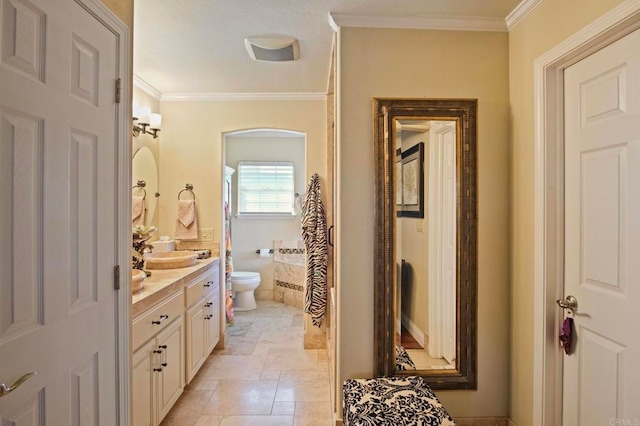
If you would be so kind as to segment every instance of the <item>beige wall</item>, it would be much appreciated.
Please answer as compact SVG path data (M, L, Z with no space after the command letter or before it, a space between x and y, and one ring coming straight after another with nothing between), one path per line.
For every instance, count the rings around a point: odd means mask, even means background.
M194 184L199 228L214 228L214 241L222 241L222 225L221 188L223 176L223 156L222 141L223 133L254 128L271 128L293 130L306 133L306 181L310 175L317 172L321 178L323 186L326 185L326 101L222 101L200 102L162 102L160 108L163 119L163 129L161 133L160 167L160 232L165 235L173 236L175 226L177 193L188 183Z
M511 311L511 400L510 415L518 426L532 425L533 405L533 308L534 286L534 129L533 66L534 60L621 2L617 0L584 1L578 0L553 1L545 0L509 33L509 81L510 85L512 170L511 191L512 228L511 232L512 264L511 280L512 284L511 305L518 308Z
M103 3L111 10L133 31L133 0L102 0Z
M339 360L338 384L351 377L365 377L373 375L373 264L374 218L372 120L372 97L479 98L478 138L479 180L478 391L438 391L438 395L453 416L508 416L509 396L509 285L509 186L508 33L341 28L338 58L338 128L339 184L338 241L340 245L339 264L338 338Z

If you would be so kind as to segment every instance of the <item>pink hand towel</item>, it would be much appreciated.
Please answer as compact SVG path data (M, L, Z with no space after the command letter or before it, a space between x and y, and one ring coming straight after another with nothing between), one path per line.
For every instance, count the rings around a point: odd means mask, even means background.
M176 225L174 238L182 240L193 240L198 238L197 227L197 220L195 206L195 200L179 200L178 204Z
M145 201L144 197L132 196L132 226L140 225L144 225L145 216L146 210Z

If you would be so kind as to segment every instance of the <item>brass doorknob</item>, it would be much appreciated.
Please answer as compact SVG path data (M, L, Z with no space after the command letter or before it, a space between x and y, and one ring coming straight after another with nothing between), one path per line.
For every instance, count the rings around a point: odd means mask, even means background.
M17 380L13 385L9 386L5 385L4 383L0 383L0 397L6 396L8 394L12 392L16 389L23 383L31 377L37 374L37 372L32 372L24 375Z
M577 300L574 296L570 295L563 300L559 299L555 301L560 307L564 309L568 309L574 312L576 312L578 308L578 304Z

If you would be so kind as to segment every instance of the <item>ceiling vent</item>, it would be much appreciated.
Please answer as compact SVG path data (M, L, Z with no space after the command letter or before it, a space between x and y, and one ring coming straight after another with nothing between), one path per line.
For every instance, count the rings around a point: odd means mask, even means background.
M245 45L250 56L253 60L278 62L281 61L291 61L299 59L299 47L298 40L294 38L286 38L265 37L261 38L249 38L245 39Z

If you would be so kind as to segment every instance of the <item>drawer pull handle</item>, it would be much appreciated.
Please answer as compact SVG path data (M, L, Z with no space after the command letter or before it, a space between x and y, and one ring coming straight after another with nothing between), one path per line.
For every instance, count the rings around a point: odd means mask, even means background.
M205 307L211 307L213 305L210 301L209 303L207 303L206 302Z
M154 368L153 371L156 372L161 372L164 370L161 368Z
M210 320L212 317L213 316L209 315L205 317L206 320Z
M164 349L163 358L163 362L161 362L161 366L163 367L167 367L168 366L166 350L169 347L166 345L159 345L160 351L161 353Z
M158 320L152 321L152 324L156 324L157 325L161 324L164 320L168 319L170 317L167 315L160 315L160 320Z

